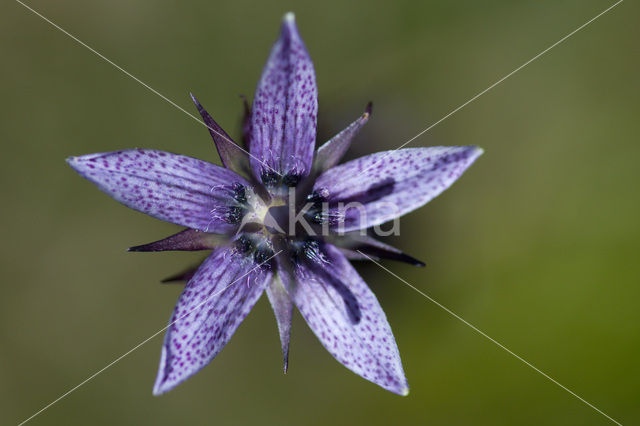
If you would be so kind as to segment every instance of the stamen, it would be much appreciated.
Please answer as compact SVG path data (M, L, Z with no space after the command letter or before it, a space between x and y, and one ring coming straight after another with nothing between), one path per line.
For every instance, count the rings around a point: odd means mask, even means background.
M257 248L253 255L255 263L257 263L261 268L266 269L271 269L271 262L268 261L274 256L274 251L269 247L265 244L264 244Z
M294 187L300 182L301 178L301 176L296 174L288 174L284 176L283 180L283 184L287 186L288 187Z
M327 191L322 189L319 191L314 191L307 196L307 201L313 203L314 206L319 206L323 203L322 202L326 201Z
M236 183L233 188L234 193L233 197L235 201L241 204L246 204L247 200L246 187L238 183Z
M270 170L267 170L262 172L260 177L262 182L265 186L270 187L276 186L280 179L279 175L275 172Z
M254 235L243 234L235 240L235 247L237 251L248 259L252 259L254 263L264 270L272 270L272 264L271 260L274 256L274 251L270 241L262 237Z
M331 211L328 209L329 205L327 201L328 191L325 189L320 189L319 191L315 191L307 196L307 202L312 203L312 206L310 207L305 215L312 223L319 224L328 223L334 226L344 219L344 215L336 211Z
M236 249L242 254L246 254L254 250L254 244L252 240L246 236L245 235L241 235L235 242Z
M232 206L228 208L225 219L226 223L235 224L239 223L244 216L246 212L246 208L238 206Z

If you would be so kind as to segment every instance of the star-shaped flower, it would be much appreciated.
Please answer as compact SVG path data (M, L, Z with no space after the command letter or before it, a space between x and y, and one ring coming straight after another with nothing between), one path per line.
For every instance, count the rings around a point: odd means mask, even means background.
M209 115L192 95L195 103L214 140L224 167L181 155L146 149L135 149L68 158L68 163L80 174L122 204L159 219L186 227L182 232L156 242L130 249L134 251L213 250L196 271L184 275L188 280L173 312L163 345L154 394L165 393L200 370L219 353L265 290L275 313L287 370L292 311L294 304L326 349L342 364L364 378L392 392L407 395L408 387L395 340L383 311L373 293L351 265L348 259L389 258L423 266L421 262L361 232L422 206L450 186L483 151L475 146L412 148L378 153L337 165L359 129L369 120L370 106L362 116L314 152L316 135L317 91L313 64L295 25L293 14L287 14L258 84L251 109L246 108L243 150Z

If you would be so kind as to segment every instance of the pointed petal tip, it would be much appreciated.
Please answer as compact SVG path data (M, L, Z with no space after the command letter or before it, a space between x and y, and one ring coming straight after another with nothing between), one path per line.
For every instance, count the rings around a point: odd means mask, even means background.
M283 15L281 26L281 37L283 36L287 38L293 37L294 38L299 38L299 31L297 25L295 14L292 12L288 12Z
M195 106L202 118L205 125L209 130L211 132L213 125L210 123L206 121L211 118L208 113L199 101L193 94L194 93L190 93L190 97ZM213 138L213 133L212 136ZM214 141L215 143L215 138Z
M410 389L407 382L405 377L397 377L398 381L392 385L388 383L384 385L380 383L376 383L385 389L397 395L405 397L409 395Z
M291 324L293 304L285 288L280 280L276 278L267 286L266 293L274 312L278 328L283 357L283 373L286 374L288 370L289 344L290 340Z
M473 163L483 154L484 154L484 149L480 147L475 145L468 146L469 150L469 157L470 161L469 166Z
M372 111L372 106L373 106L371 101L369 101L367 105L365 110L365 114L367 117L371 115Z
M196 97L190 92L189 94L191 99L195 105L199 112L204 108L202 106Z
M386 256L391 260L394 260L404 262L413 266L418 267L426 267L426 263L407 254L402 252L396 254L392 253L386 253L390 256ZM385 257L381 254L385 254L380 252L381 257Z
M411 265L418 267L425 267L426 263L405 253L401 252L400 251L397 258L392 260L397 260L402 261Z
M157 397L166 393L173 389L177 384L168 384L167 382L164 382L160 383L156 383L152 391L152 395Z
M157 377L152 391L152 395L155 396L159 396L167 392L172 389L175 385L176 384L170 385L169 385L167 381L162 379L161 377ZM164 347L162 356L164 357L165 355Z
M66 158L65 161L70 167L77 171L78 171L78 167L80 156L70 156Z
M471 146L476 157L477 157L483 154L484 153L484 149L481 147L477 146L473 145L475 146Z
M351 145L352 141L359 131L367 122L371 114L373 104L369 102L366 107L364 113L356 120L335 136L317 149L316 156L314 163L315 172L319 174L337 165Z
M88 155L72 156L66 157L65 161L68 165L70 167L77 173L84 178L86 175L86 159L92 155L90 154Z
M416 258L405 253L394 247L368 236L361 236L357 237L352 234L341 239L334 237L333 241L342 251L346 250L353 260L362 260L379 261L383 258L403 262L418 267L425 267L426 263Z

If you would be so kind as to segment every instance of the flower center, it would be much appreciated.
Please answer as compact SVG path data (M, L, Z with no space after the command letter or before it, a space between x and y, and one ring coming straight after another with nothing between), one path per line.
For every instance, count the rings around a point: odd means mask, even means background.
M321 208L326 205L325 200L326 195L321 191L307 195L302 188L298 188L301 179L295 175L278 176L264 172L261 178L269 195L264 198L260 196L260 190L244 186L236 188L233 197L233 204L229 211L229 217L236 221L236 211L239 225L235 240L236 251L258 264L272 264L271 258L277 250L285 253L294 265L309 262L320 264L326 262L322 254L323 234L316 232L321 224L329 221ZM297 202L296 197L302 197Z

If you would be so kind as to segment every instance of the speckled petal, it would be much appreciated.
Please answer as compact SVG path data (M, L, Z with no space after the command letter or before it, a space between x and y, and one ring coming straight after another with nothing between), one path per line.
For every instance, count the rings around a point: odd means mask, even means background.
M343 255L334 247L326 243L320 250L319 256L314 256L315 260L299 261L294 267L294 274L282 273L282 278L294 302L310 327L327 350L342 364L360 376L392 392L402 395L408 394L408 387L395 340L385 315L375 296ZM285 268L279 262L279 273Z
M412 148L377 153L354 160L330 169L321 175L314 184L314 191L319 194L330 204L330 216L336 218L336 226L340 225L345 232L366 228L383 223L409 212L425 204L450 186L474 161L484 151L476 146Z
M206 232L222 233L233 231L238 225L229 218L229 205L232 201L233 185L249 186L248 182L232 171L194 158L160 151L144 149L136 149L114 152L93 154L68 158L67 162L82 176L97 185L98 188L126 206L162 220Z
M293 308L293 304L280 279L278 278L272 280L266 290L267 295L274 312L280 337L283 356L283 369L286 374L288 368L288 361L291 326Z
M217 249L208 257L185 287L178 301L171 318L162 349L160 365L153 393L158 395L170 390L197 372L211 361L223 348L252 308L264 290L272 274L262 266L257 265L252 258L247 258L228 247L222 247Z
M350 146L353 139L368 120L371 113L372 104L369 103L364 113L347 127L331 139L318 148L316 156L314 160L314 173L321 173L335 166L339 162Z
M293 14L289 12L283 19L280 36L273 47L257 87L251 111L251 136L250 140L251 166L256 177L268 185L272 184L274 173L284 176L290 175L299 177L306 176L311 169L316 133L317 105L317 91L313 64L298 32Z

